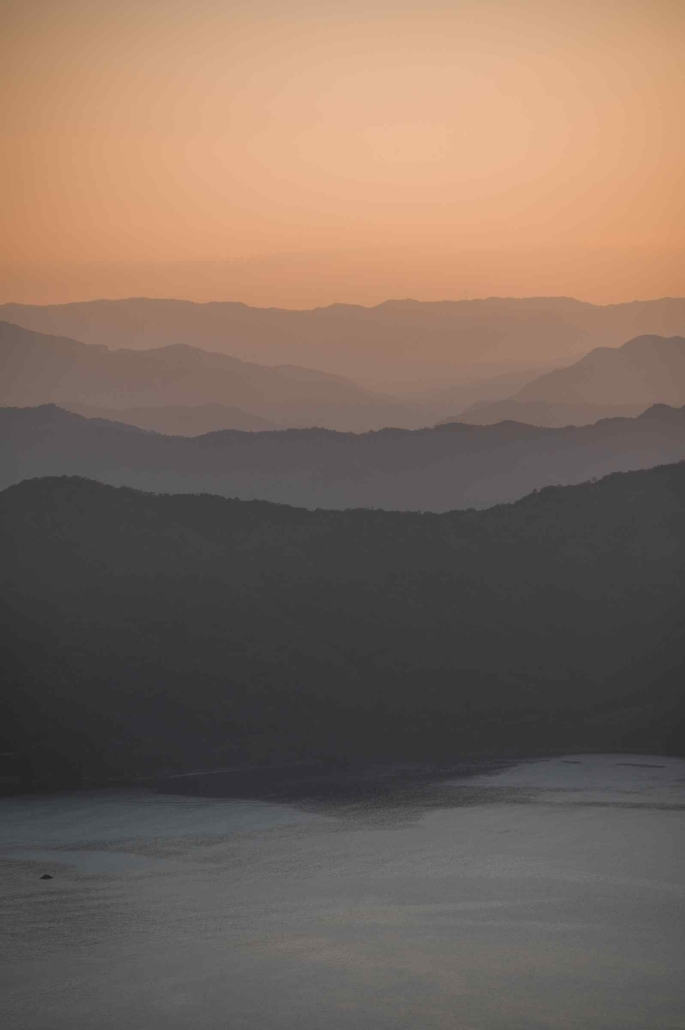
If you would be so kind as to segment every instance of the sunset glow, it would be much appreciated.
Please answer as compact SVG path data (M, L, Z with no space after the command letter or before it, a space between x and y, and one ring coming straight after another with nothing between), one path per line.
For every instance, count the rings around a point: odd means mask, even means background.
M604 303L685 292L685 152L684 7L674 0L570 3L550 0L317 4L254 2L100 2L12 0L4 5L0 71L6 110L3 133L3 239L0 300L37 303L133 295L242 300L256 305L311 306L339 301L375 303L393 295L432 299L468 296L566 294Z

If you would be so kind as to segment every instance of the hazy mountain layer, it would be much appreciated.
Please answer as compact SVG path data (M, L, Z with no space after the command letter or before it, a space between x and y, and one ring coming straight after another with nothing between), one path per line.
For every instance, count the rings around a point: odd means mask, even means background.
M425 421L419 409L382 395L372 393L341 377L291 365L268 367L183 345L174 345L146 351L127 350L88 345L72 339L45 335L0 321L0 403L21 405L60 401L108 409L215 404L233 406L278 423L316 425L355 430L378 428L396 421L418 425Z
M475 405L485 404L509 398L524 385L546 372L549 368L528 366L520 370L483 378L481 369L481 377L440 388L430 387L421 387L420 381L415 381L414 388L418 400L442 406L447 410L458 413Z
M207 492L246 499L265 499L315 508L375 507L388 509L445 511L455 508L480 507L515 499L551 483L575 483L615 471L643 468L685 458L685 410L656 405L636 419L607 419L592 426L543 429L511 422L483 427L456 423L425 430L387 430L359 435L320 430L292 430L262 433L226 431L193 438L163 436L99 420L90 420L52 406L0 410L0 485L5 486L25 478L59 474L79 474L107 482L163 492Z
M115 421L160 433L171 435L195 436L224 429L234 429L253 432L283 428L266 418L236 408L218 404L209 404L192 406L172 405L157 407L106 409L71 403L61 404L65 409L87 417Z
M589 425L606 418L627 417L634 417L643 412L648 405L643 403L618 405L554 403L545 401L522 401L515 398L509 398L502 400L480 402L470 406L453 418L443 420L443 424L452 421L457 421L474 425L488 425L503 421L515 421L537 426L554 427Z
M275 364L292 362L364 379L369 378L391 390L401 383L412 390L456 381L480 369L483 376L507 371L517 366L568 363L597 346L616 347L637 334L685 335L685 299L677 298L604 306L589 305L571 298L518 298L422 303L410 300L390 301L371 308L342 304L306 311L254 308L231 302L197 304L185 301L145 299L107 300L40 307L14 304L0 306L0 317L32 329L114 347L147 348L179 343L227 353L246 360Z
M685 580L685 463L567 488L551 488L489 511L436 514L306 510L203 496L156 496L69 478L26 481L0 494L0 539L3 689L0 716L0 748L26 785L60 785L86 776L133 775L148 771L300 757L436 757L484 750L643 749L682 753Z
M570 367L553 371L535 379L517 392L514 399L521 402L540 401L555 404L628 405L660 402L679 406L685 404L685 336L675 336L668 338L652 335L643 335L630 340L618 348L597 348Z

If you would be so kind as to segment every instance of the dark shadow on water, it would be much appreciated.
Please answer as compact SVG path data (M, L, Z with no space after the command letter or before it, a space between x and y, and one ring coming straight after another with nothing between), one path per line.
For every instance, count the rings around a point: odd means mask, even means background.
M340 818L391 817L394 821L414 819L426 811L498 804L561 804L594 808L598 807L677 810L685 809L684 797L655 794L638 771L667 768L655 763L615 760L610 766L635 769L617 783L606 782L608 767L593 779L560 781L553 776L538 778L537 782L484 781L482 777L503 773L521 766L548 762L548 758L537 755L529 758L474 757L442 763L344 767L340 764L304 763L278 767L237 768L167 777L149 781L146 786L159 793L209 799L246 800L294 806L303 811L325 813ZM556 759L561 766L584 766L584 759Z
M501 799L502 791L491 788L475 788L453 782L503 770L520 764L520 760L486 758L436 765L384 766L345 768L311 764L276 768L231 769L158 779L147 785L159 793L199 797L284 803L307 809L332 809L339 815L374 809L409 810L454 807Z

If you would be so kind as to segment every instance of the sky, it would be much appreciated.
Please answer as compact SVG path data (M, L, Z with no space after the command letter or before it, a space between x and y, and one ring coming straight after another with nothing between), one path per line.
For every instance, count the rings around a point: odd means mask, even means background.
M52 303L100 297L175 296L195 300L239 300L260 306L309 307L341 301L368 304L406 296L427 300L486 296L569 295L600 303L685 294L685 75L685 5L679 0L423 0L329 2L185 0L0 0L0 95L2 109L0 302Z

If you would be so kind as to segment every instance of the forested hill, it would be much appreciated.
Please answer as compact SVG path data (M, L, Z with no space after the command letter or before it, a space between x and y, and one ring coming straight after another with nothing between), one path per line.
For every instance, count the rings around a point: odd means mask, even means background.
M361 510L315 511L201 495L153 495L69 477L25 481L0 493L4 689L1 751L14 752L22 783L44 785L160 770L307 757L423 757L481 751L619 747L684 752L681 734L685 596L685 462L571 487L547 488L512 505L438 515Z

